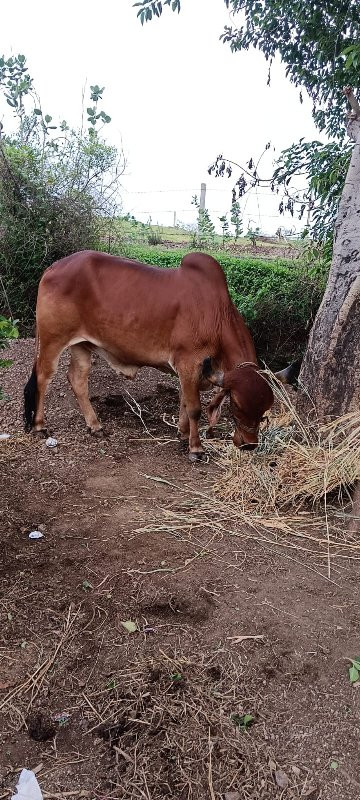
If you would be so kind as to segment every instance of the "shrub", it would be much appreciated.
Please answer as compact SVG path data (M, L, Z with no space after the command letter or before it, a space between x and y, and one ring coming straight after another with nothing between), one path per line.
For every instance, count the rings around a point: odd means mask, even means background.
M104 90L97 86L90 86L92 106L87 107L88 130L74 131L63 120L59 125L53 124L52 117L37 107L38 103L24 55L0 61L0 88L14 113L16 124L15 133L5 133L0 128L0 270L11 306L19 318L26 322L33 318L38 281L45 268L56 260L78 250L97 247L99 239L99 224L103 215L114 209L113 199L123 165L115 149L100 139L98 126L110 122L110 117L98 108Z
M151 231L148 235L148 244L152 246L154 246L158 245L162 243L162 238L159 232L155 231L156 230L151 230Z
M5 316L0 315L0 351L4 350L7 346L10 339L16 339L19 334L15 322L4 317ZM0 358L0 368L6 368L12 365L12 361L8 359L4 359ZM0 387L0 401L3 397L1 386Z

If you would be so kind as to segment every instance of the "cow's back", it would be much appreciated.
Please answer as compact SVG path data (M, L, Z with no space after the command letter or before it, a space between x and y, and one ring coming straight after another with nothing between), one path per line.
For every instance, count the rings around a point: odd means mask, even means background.
M39 286L37 313L48 316L71 313L77 321L85 318L99 325L106 313L107 320L129 317L129 321L145 316L149 322L158 318L165 326L167 317L174 323L175 316L180 313L184 321L191 314L216 312L217 306L223 310L230 301L224 274L218 263L211 257L201 253L192 253L185 255L178 269L168 269L145 265L137 261L93 251L82 251L56 262L45 271Z
M83 251L57 262L45 272L39 286L37 310L38 328L49 337L61 335L62 342L88 341L117 354L118 358L153 364L171 360L178 351L190 352L201 349L206 345L209 352L215 352L219 349L224 321L229 320L232 308L223 271L216 261L209 256L195 253L185 256L178 269L165 269L145 265L138 262L93 251Z

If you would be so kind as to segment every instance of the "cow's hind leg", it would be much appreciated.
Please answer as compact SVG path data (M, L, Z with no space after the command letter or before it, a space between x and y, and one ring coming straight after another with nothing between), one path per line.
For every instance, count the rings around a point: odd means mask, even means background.
M33 431L46 433L45 412L45 398L46 392L52 378L57 371L59 360L63 347L57 343L53 343L47 346L43 345L41 347L40 353L37 358L35 367L36 377L36 404L33 427Z
M80 344L70 346L71 360L68 372L68 379L85 419L88 428L93 435L103 429L90 402L88 388L88 380L91 364L91 352L86 345Z

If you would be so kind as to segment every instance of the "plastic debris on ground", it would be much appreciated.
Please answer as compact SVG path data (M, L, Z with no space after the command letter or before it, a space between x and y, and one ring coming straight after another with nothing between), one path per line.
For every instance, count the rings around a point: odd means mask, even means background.
M10 438L10 434L6 433L1 433L0 436L0 440L6 440Z
M45 443L48 448L52 448L56 447L58 443L57 439L56 439L52 437L48 437Z
M36 530L29 532L29 539L35 540L40 539L44 537L44 534L40 531Z
M65 711L54 716L53 720L59 724L59 726L63 726L67 724L70 719L71 715Z
M23 769L20 774L17 786L17 793L11 796L11 800L43 800L43 796L36 777L33 771L25 769Z

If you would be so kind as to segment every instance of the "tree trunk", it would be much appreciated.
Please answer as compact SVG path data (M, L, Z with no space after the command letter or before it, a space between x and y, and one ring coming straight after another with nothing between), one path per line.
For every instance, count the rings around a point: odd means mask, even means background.
M299 378L302 387L299 391L297 406L301 416L312 416L316 414L319 420L337 417L360 407L360 107L349 88L345 92L354 111L348 125L348 133L355 143L340 203L335 228L333 257L326 290L311 331Z

